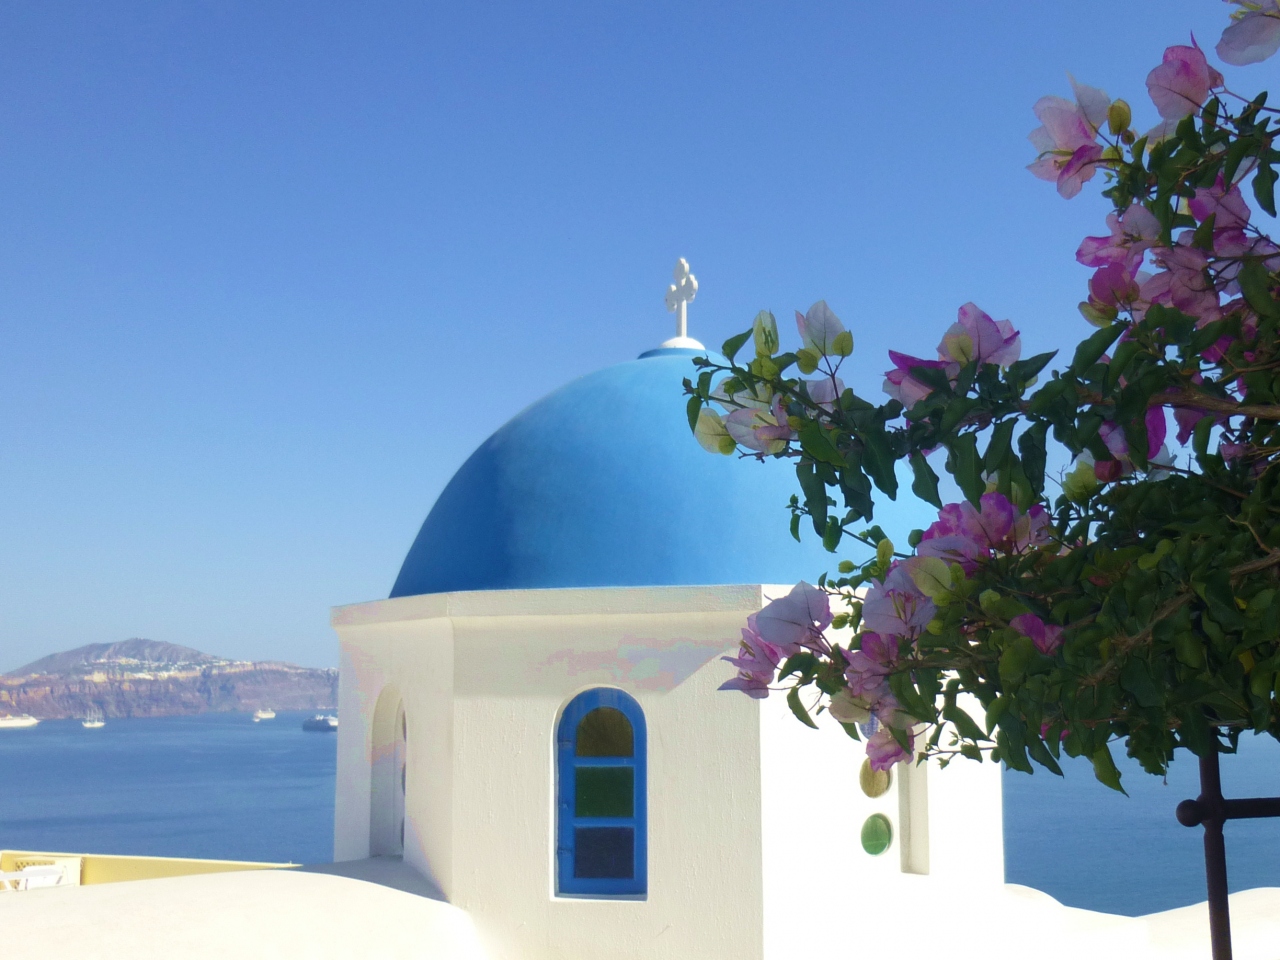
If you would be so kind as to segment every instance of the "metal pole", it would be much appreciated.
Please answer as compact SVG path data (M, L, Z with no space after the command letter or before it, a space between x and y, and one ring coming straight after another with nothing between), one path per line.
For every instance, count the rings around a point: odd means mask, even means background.
M1201 793L1197 800L1182 802L1177 809L1177 819L1186 826L1204 825L1204 846L1212 954L1212 960L1232 960L1226 858L1223 825L1227 817L1226 804L1222 795L1218 752L1215 743L1212 752L1199 760ZM1264 816L1269 814L1255 813Z

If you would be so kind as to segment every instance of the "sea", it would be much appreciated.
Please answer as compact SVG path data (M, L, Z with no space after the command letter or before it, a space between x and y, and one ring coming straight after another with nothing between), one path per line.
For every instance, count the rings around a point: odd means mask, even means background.
M0 848L315 863L332 860L336 737L300 730L305 713L281 713L273 720L254 723L248 714L224 714L108 721L104 729L86 730L76 721L45 721L27 730L0 730ZM1006 880L1041 889L1067 905L1134 916L1205 900L1201 828L1185 829L1173 818L1176 804L1199 793L1195 759L1181 754L1165 779L1151 777L1126 760L1120 762L1127 797L1097 783L1088 764L1067 762L1063 779L1041 769L1034 775L1004 772ZM1280 820L1233 821L1226 826L1231 889L1280 885ZM1229 797L1280 796L1280 744L1268 737L1244 737L1238 754L1222 757L1223 790Z

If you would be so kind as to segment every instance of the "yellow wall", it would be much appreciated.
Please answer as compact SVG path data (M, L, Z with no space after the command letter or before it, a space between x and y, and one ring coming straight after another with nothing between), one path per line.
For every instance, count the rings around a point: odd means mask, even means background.
M41 852L0 850L0 872L15 871L27 866L42 862L51 862L52 858L78 857L81 861L80 884L85 885L160 878L165 877L250 870L289 868L296 864L242 861L212 860Z

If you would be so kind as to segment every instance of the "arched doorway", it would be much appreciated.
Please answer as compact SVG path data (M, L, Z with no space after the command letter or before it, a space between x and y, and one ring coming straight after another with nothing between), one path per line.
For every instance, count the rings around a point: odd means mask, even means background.
M370 856L397 856L403 854L406 823L406 800L408 777L408 723L403 700L395 687L387 687L379 698L374 715L372 730L370 809Z

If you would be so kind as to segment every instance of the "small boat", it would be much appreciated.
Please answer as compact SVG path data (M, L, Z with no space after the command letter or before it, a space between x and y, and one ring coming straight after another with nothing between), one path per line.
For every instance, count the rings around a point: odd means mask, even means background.
M331 715L318 714L303 721L302 728L304 731L315 732L335 732L338 728L338 717Z
M254 722L258 722L276 718L276 713L270 708L263 708L255 711L253 715Z
M82 727L89 729L98 729L105 726L105 721L103 711L96 707L90 708L82 722Z
M0 729L21 728L26 728L33 727L39 723L38 719L25 714L17 716L8 715L0 716Z

